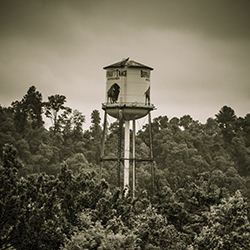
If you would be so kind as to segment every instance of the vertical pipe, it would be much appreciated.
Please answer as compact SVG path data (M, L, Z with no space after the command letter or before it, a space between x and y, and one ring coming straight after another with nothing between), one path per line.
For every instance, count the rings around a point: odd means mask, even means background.
M151 112L148 113L149 130L150 148L150 152L151 168L152 188L152 197L154 194L154 169L153 154L152 139L152 133L151 118Z
M105 139L107 124L107 113L105 109L104 119L103 132L102 136L101 151L101 159L100 163L99 176L99 184L100 184L102 176L103 160L104 155Z
M118 140L118 144L117 159L118 163L117 170L117 183L119 189L121 187L120 182L120 174L121 162L121 158L122 142L122 137L123 121L123 111L121 108L119 111L119 123Z
M136 163L135 158L135 128L136 130L135 123L135 118L133 121L133 198L135 198L135 186L136 180L136 176L135 172L136 174L135 167L136 167L135 164Z
M129 141L130 137L130 121L125 121L125 127L124 144L124 183L125 195L127 194L129 185L129 150L130 145Z

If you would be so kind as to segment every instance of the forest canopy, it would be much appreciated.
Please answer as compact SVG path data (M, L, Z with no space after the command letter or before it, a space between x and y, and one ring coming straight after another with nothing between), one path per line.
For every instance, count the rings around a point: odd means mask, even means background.
M91 125L86 131L82 130L86 117L81 111L72 109L66 105L66 96L58 94L49 96L47 101L43 101L42 94L32 85L20 101L13 101L10 107L0 107L0 249L59 249L63 250L86 249L250 249L249 203L250 195L250 112L243 117L237 117L233 109L224 105L213 118L209 117L204 125L187 114L180 118L174 117L170 119L165 115L153 119L152 124L154 168L154 180L150 162L136 162L136 194L134 198L130 191L126 196L121 188L117 186L117 162L103 162L102 179L98 182L98 177L100 165L101 143L103 129L99 110L93 110L91 114ZM149 125L145 124L136 134L136 159L148 158L150 153L149 136ZM119 122L109 123L106 133L105 154L112 159L117 155L117 143L119 135ZM45 129L44 122L45 116L51 120L51 126Z

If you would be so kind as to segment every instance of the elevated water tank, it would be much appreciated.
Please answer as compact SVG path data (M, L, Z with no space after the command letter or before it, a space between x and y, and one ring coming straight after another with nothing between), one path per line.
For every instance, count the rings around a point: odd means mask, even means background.
M153 68L134 61L128 58L103 68L106 70L106 102L102 104L102 108L111 116L118 119L119 117L119 110L123 110L123 119L128 121L138 119L143 117L147 115L151 110L155 109L154 105L150 101L150 75Z

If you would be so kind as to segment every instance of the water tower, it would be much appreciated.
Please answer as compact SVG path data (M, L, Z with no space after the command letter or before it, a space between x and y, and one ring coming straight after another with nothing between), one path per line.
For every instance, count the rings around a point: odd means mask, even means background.
M118 186L120 186L120 170L121 162L124 161L124 188L126 189L129 185L129 169L130 161L133 161L133 195L135 191L135 165L136 161L150 161L152 165L150 166L153 174L152 134L151 133L151 111L155 109L155 107L150 101L150 75L153 68L134 61L128 58L105 67L106 73L106 102L102 104L102 108L105 112L104 117L104 124L102 144L101 155L101 159L99 180L100 180L103 161L109 161L113 160L118 162L118 177L117 175ZM145 117L148 114L149 122L150 154L149 159L135 159L135 120ZM117 158L113 159L107 158L104 157L104 150L107 121L107 114L119 120L119 128L120 134L118 144L118 149ZM133 121L133 152L132 160L130 157L130 121ZM125 123L124 142L124 158L122 157L121 152L122 130L124 122Z

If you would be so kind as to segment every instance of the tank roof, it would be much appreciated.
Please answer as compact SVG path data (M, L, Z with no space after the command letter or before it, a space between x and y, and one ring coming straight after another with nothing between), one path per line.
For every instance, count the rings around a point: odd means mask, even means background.
M153 68L142 64L134 61L133 60L129 60L129 56L128 58L122 60L118 62L104 67L103 69L114 68L121 67L125 67L125 66L133 68L146 68L152 70L153 70Z

